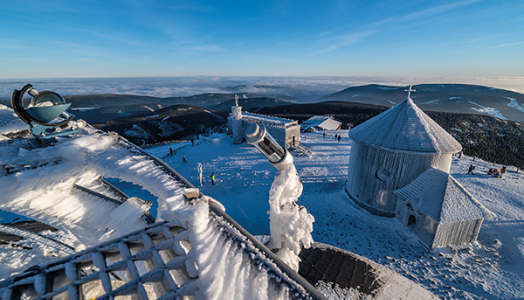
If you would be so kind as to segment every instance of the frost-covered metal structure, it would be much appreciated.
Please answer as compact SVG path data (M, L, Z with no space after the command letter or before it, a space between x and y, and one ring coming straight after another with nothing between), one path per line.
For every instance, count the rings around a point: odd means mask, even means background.
M94 227L96 237L83 239L85 245L94 247L61 259L48 265L37 267L0 282L0 299L29 299L62 297L66 299L112 299L119 296L126 296L130 299L174 299L178 297L193 296L199 299L315 299L325 299L318 291L227 215L217 201L202 194L175 171L160 160L118 136L105 134L88 127L77 136L67 141L59 141L55 146L54 169L47 169L48 179L33 186L37 193L42 187L60 197L62 192L69 201L77 201L84 206L82 212L90 214L99 212L102 203L100 199L106 196L94 191L99 183L94 183L95 174L101 172L142 186L158 196L162 212L158 215L162 220L145 229L140 229L108 241L111 231L102 236L97 233L106 226L114 226L121 232L133 226L140 228L145 225L136 222L143 210L136 208L123 213L119 216L103 215L108 221L96 227L92 222L81 230L78 222L71 221L65 216L56 217L55 206L34 205L18 212L71 231L76 237L88 233L89 228ZM17 200L33 199L36 195L18 181L19 176L4 174L11 184L1 188L5 195L1 202L2 208L14 208ZM32 149L32 155L22 157L3 155L3 161L12 160L24 164L23 159L32 157L33 163L49 153L48 148ZM33 169L18 171L27 176L45 166L35 164ZM68 181L53 173L69 169ZM91 192L87 193L75 183L82 183L90 188ZM75 147L82 156L69 156ZM117 223L127 216L130 222ZM135 215L135 219L129 219L130 213ZM65 202L62 210L68 209ZM98 146L92 146L96 140ZM71 171L76 165L77 171Z
M238 96L235 96L235 103L236 105L232 107L232 111L229 118L228 119L228 125L232 134L234 144L241 144L244 136L242 135L243 131L242 116L242 107L238 105Z
M30 129L36 140L35 145L40 146L42 142L47 142L51 141L56 137L70 135L79 131L72 128L70 121L75 117L65 112L67 108L71 105L65 101L63 97L56 93L51 91L38 92L31 84L27 84L20 90L14 90L11 102L12 106L19 118L30 126ZM23 100L26 91L33 97L31 103L26 107L24 107ZM58 117L60 118L55 122Z
M468 192L448 173L434 168L430 168L407 186L393 192L400 197L397 207L397 217L403 225L411 228L422 243L431 248L462 244L476 241L484 219L492 214Z
M240 106L237 105L232 107L232 111L228 119L228 131L232 134L234 143L239 144L245 136L245 129L251 124L257 124L265 127L268 133L285 149L300 145L300 127L297 121L288 119L275 117L252 113L243 112Z

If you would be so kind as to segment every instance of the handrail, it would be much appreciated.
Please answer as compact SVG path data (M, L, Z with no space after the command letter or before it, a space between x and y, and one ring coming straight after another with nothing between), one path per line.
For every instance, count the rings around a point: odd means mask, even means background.
M49 245L60 251L62 251L67 254L75 253L75 248L62 242L46 236L25 229L12 226L5 224L0 224L0 231L10 234L14 235L30 240Z

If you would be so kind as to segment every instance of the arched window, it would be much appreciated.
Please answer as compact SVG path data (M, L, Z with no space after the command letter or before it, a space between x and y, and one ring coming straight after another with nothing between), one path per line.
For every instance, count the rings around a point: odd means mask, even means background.
M412 215L409 215L408 220L408 224L406 225L414 227L416 226L417 219L414 215L410 214Z

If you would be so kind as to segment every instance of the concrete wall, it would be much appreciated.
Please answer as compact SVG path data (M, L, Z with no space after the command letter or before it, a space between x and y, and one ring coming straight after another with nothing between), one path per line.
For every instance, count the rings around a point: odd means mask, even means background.
M357 202L364 204L363 207L372 213L379 214L384 211L386 216L394 216L397 203L398 196L393 193L394 190L404 187L425 171L431 166L449 173L451 158L451 154L440 155L436 154L423 154L403 152L397 152L390 150L368 146L357 141L353 141L349 164L348 178L346 186L347 193ZM378 178L377 173L380 170L386 170L391 174L388 180L382 180ZM368 209L370 207L374 208L374 210Z
M379 264L368 259L345 250L331 246L315 242L311 248L302 250L299 256L301 260L298 273L313 285L321 281L343 289L350 289L366 295L365 299L373 299L377 300L388 299L414 299L418 300L431 299L438 299L437 297L420 285ZM348 295L339 295L341 298Z

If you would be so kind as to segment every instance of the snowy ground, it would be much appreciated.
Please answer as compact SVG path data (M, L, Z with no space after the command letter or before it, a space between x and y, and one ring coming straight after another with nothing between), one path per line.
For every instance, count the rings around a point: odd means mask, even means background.
M456 179L484 205L497 215L494 219L485 221L477 243L451 248L440 248L430 252L415 239L410 237L396 220L373 216L352 203L344 191L351 142L347 136L347 131L334 131L328 133L325 140L320 133L305 134L302 138L302 145L309 147L313 153L312 157L300 152L293 152L296 166L304 185L303 195L299 198L299 204L305 205L315 218L313 236L316 241L337 246L376 261L423 285L440 297L446 299L464 298L469 299L524 299L524 173L517 173L512 166L503 180L488 176L485 172L492 164L464 156L453 160L451 172ZM268 201L270 186L277 172L255 148L245 144L233 145L228 137L217 137L193 147L189 145L179 150L175 156L164 158L170 165L195 185L199 185L197 163L203 163L204 185L200 188L204 194L215 198L224 204L227 213L253 234L269 234ZM148 150L159 156L167 155L170 145ZM477 175L465 175L470 162L476 166ZM213 172L216 177L216 185L211 185L209 175ZM335 133L342 134L343 138L339 144L334 138ZM182 162L182 155L186 157L187 163Z
M298 203L306 206L315 218L313 237L316 241L340 247L358 254L384 265L421 284L442 298L491 299L524 299L524 189L524 174L518 173L511 166L504 179L489 177L482 170L490 168L491 164L464 156L460 159L454 159L451 171L454 177L485 206L497 215L494 219L485 221L477 243L451 248L442 248L429 252L414 238L410 238L397 220L373 216L353 204L344 191L351 142L347 136L347 131L335 131L327 133L325 140L320 132L303 135L302 144L312 150L313 156L297 151L293 152L297 169L301 177L304 189ZM203 164L204 184L200 188L203 193L220 201L226 208L226 212L254 235L269 235L268 202L270 187L277 173L264 156L253 147L246 144L232 145L230 137L218 135L205 141L197 140L194 146L187 142L156 147L148 150L165 161L196 186L200 186L197 163ZM154 196L129 183L118 183L128 195L156 201ZM8 246L0 246L5 250L0 252L1 268L14 269L18 266L9 265ZM37 253L19 261L21 266L36 262L33 258L47 253ZM465 175L470 163L476 166L476 175ZM213 172L216 178L216 185L211 185L209 175ZM68 236L61 237L54 233L54 238L67 242ZM335 133L343 135L340 144L334 138ZM173 156L167 156L170 147L178 152ZM26 250L16 250L15 255L24 255ZM156 208L152 208L151 213L156 216ZM188 163L182 162L184 155ZM32 251L47 251L41 249Z

